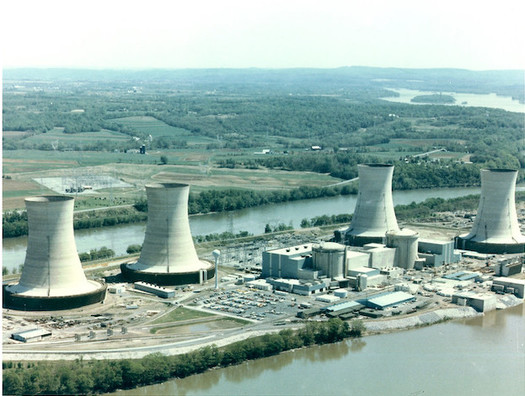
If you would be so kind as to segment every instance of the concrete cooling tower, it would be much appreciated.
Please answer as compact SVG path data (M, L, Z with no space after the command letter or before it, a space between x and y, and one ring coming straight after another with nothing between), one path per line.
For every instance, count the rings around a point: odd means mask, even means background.
M348 244L356 246L362 246L368 243L379 243L383 242L387 231L398 231L399 229L395 215L392 197L392 178L394 166L386 164L358 164L359 184L359 191L356 205L351 224L345 233L345 239Z
M25 199L28 219L28 241L25 261L19 283L5 286L3 290L3 305L9 308L23 310L54 310L69 309L104 301L107 285L88 280L85 275L77 252L73 228L73 216L74 198L64 196L39 196Z
M140 257L138 261L134 263L121 265L121 269L125 278L131 281L144 281L160 285L173 285L202 283L213 277L215 273L213 264L199 260L194 245L189 225L188 212L189 184L158 183L146 185L148 208L148 218L145 237Z
M518 172L514 170L502 169L491 169L489 170L481 170L481 195L477 213L472 229L469 234L463 235L456 238L456 248L475 251L482 253L492 253L496 254L509 253L523 253L525 249L525 238L520 231L515 204L515 186Z

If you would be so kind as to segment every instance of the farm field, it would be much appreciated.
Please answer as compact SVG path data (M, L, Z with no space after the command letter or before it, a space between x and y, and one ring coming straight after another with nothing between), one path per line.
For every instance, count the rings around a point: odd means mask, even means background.
M136 73L101 71L11 71L7 73L3 93L3 208L9 210L24 207L24 196L51 193L34 179L57 178L56 185L105 176L116 180L109 187L75 194L77 211L107 205L129 205L145 196L144 185L151 181L189 183L193 194L211 190L237 189L279 192L305 187L324 187L357 177L357 164L362 163L390 163L395 165L393 189L407 189L479 185L479 168L521 169L517 182L524 181L524 120L521 114L499 108L408 104L385 101L386 96L397 96L391 89L416 88L422 91L437 91L455 84L455 91L486 93L497 92L501 95L521 97L523 90L522 74L503 71L488 76L481 72L455 72L451 70L396 70L343 68L339 70L227 70L147 71ZM344 192L338 188L321 191L326 195ZM345 189L344 193L357 193L357 185ZM407 75L420 75L417 80L406 80ZM115 188L120 181L129 184L124 188ZM286 194L272 194L286 199Z
M102 198L111 196L116 204L131 203L135 200L144 196L144 185L151 182L173 182L190 184L192 193L213 189L235 188L259 190L287 190L303 186L321 187L336 183L342 180L328 175L310 172L299 172L279 170L253 169L238 169L218 168L208 164L194 165L165 165L118 163L109 163L91 166L80 166L71 162L66 163L67 167L59 168L60 162L41 162L32 159L31 166L22 167L24 163L22 159L15 160L4 157L4 168L8 169L11 180L4 180L3 199L4 209L24 208L24 198L28 196L54 192L37 183L35 179L54 177L72 178L90 175L111 176L131 185L127 188L110 188L88 193L84 193L76 198L80 202L76 206L80 208L96 207L103 203L98 200L95 205L90 197ZM72 153L57 153L69 156ZM140 156L147 160L149 156ZM102 162L100 157L96 162Z

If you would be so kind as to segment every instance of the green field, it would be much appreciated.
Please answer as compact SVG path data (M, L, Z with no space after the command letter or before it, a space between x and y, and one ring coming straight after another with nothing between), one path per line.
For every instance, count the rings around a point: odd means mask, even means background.
M166 314L158 318L151 322L151 324L161 324L174 322L195 319L212 317L217 315L215 315L199 311L189 309L182 307L177 307Z
M173 127L153 117L145 116L136 116L132 117L120 118L112 120L119 124L130 127L138 131L152 136L153 139L160 137L176 137L186 141L190 145L199 145L206 144L216 141L213 139L201 136L196 136L191 133L192 132L182 128Z

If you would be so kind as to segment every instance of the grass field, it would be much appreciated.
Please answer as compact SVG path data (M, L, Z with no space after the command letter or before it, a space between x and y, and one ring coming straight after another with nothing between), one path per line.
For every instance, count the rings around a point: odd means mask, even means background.
M67 134L63 132L63 128L54 128L54 129L45 133L33 135L33 136L26 138L26 142L39 144L44 143L56 143L56 146L59 150L61 143L74 144L80 144L91 143L98 140L123 141L130 140L130 136L117 132L105 130L97 132L87 132L72 134Z
M136 116L130 117L116 119L112 120L122 125L134 128L134 129L152 136L153 139L164 136L176 137L186 141L190 145L198 145L207 144L216 140L207 137L199 136L194 136L189 130L181 128L173 127L153 117L145 116Z
M2 179L2 206L3 210L10 210L25 207L24 198L30 196L48 194L52 194L53 192L33 181L22 181L10 179Z
M212 314L194 310L189 309L182 307L178 307L174 309L151 322L151 324L161 324L174 322L188 320L192 319L207 318L217 316Z

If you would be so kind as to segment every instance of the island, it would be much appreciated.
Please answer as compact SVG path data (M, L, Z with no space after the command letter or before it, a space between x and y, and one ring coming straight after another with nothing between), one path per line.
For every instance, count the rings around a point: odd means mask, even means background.
M454 97L450 95L436 94L432 94L430 95L418 95L411 99L411 102L415 103L436 104L452 104L456 101Z

